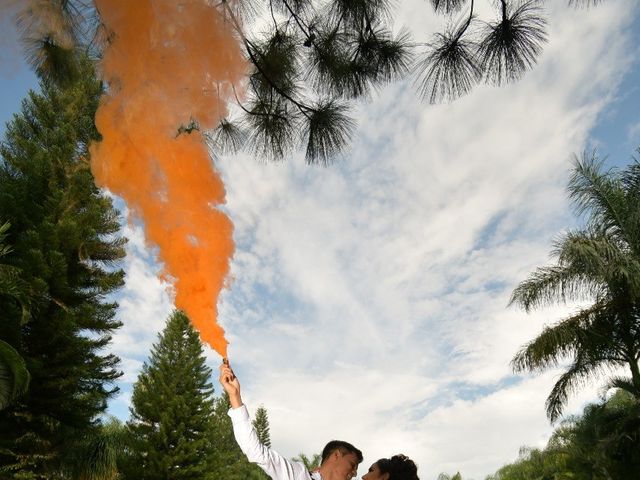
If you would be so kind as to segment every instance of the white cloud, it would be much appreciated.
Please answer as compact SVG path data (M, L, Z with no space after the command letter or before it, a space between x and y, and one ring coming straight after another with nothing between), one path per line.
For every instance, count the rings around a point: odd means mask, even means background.
M220 318L230 341L230 356L243 383L244 398L252 409L263 403L269 411L273 444L284 454L315 453L331 438L346 438L363 448L367 462L401 451L418 461L423 479L435 478L440 471L462 471L464 478L481 478L514 459L521 444L542 446L551 431L544 414L544 403L555 373L518 380L510 375L509 361L518 348L542 329L542 324L567 312L560 307L530 314L506 307L512 288L536 266L547 263L551 239L573 222L564 192L571 153L581 151L601 109L610 101L626 67L624 26L632 4L626 1L586 11L553 6L550 42L538 66L520 82L503 88L478 87L472 94L449 105L428 106L418 101L412 89L403 84L384 89L371 105L361 108L358 138L343 162L327 168L307 168L300 156L274 166L243 156L220 160L228 194L227 210L234 221L237 250L232 265L232 284L221 297ZM137 229L129 230L128 285L121 301L120 317L125 324L113 341L131 380L170 311L170 299ZM424 2L406 2L401 17L421 25L420 14L429 8ZM574 410L596 394L593 388L571 403Z
M640 145L640 122L638 122L629 126L627 131L627 135L628 143L635 146Z

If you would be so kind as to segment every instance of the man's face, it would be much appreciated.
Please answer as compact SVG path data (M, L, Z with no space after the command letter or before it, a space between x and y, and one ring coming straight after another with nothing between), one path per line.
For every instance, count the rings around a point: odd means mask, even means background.
M335 451L332 455L336 455L333 471L334 475L331 477L337 480L349 480L357 475L358 461L358 457L353 453L343 453L339 451Z

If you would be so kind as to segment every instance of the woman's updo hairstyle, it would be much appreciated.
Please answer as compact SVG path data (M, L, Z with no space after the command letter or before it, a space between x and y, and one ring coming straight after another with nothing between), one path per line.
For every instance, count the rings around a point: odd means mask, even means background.
M419 480L417 473L417 466L409 457L399 454L389 458L380 459L376 463L381 473L389 473L389 480Z

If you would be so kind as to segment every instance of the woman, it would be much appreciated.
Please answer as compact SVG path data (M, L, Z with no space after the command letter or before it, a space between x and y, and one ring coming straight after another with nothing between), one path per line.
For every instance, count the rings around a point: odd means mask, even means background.
M367 473L362 478L362 480L419 480L417 473L417 467L415 463L405 455L399 454L389 458L383 458L372 464Z

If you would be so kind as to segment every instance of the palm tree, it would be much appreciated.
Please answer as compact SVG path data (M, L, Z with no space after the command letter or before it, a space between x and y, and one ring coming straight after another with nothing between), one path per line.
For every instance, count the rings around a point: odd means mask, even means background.
M25 323L28 321L30 313L29 312L30 305L29 296L29 286L20 277L20 269L10 265L0 263L0 295L4 295L12 297L20 304L22 311L22 322ZM10 226L10 222L6 222L0 226L0 259L12 251L11 246L4 243Z
M30 377L24 360L12 346L0 339L0 411L14 400L25 393L28 388ZM0 264L0 295L5 295L13 297L23 305L23 319L28 313L28 309L26 309L24 285L19 278L19 269L5 264ZM11 248L4 243L10 224L6 222L0 226L0 258L11 252Z
M457 474L451 475L444 473L440 473L437 478L437 480L462 480L462 475L458 472L455 473Z
M116 417L111 417L96 430L79 439L77 449L72 453L70 462L72 477L81 480L116 480L121 477L118 468L118 461L125 453L125 439L127 432L126 428Z
M4 409L15 400L27 392L30 380L30 374L26 367L25 361L13 347L4 341L0 339L0 410Z
M585 228L565 233L555 242L553 254L557 261L555 265L538 268L512 292L510 304L516 304L528 311L550 304L589 299L592 304L545 328L541 334L523 347L512 360L514 371L544 371L567 359L571 362L554 386L546 402L547 414L552 422L560 417L570 394L589 381L616 368L623 367L630 371L631 377L610 377L606 387L617 387L630 392L635 398L640 399L640 372L638 363L640 359L640 165L637 160L623 171L613 170L602 172L602 163L594 152L575 159L573 172L568 185L568 193L579 215L585 215Z
M313 454L311 458L304 453L300 453L297 457L292 458L293 461L299 462L304 464L308 471L313 471L317 469L320 465L322 459L320 454Z

